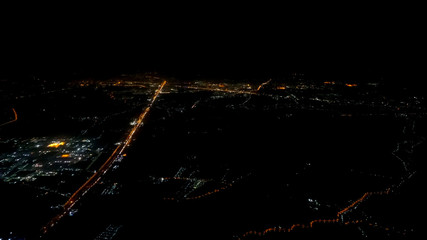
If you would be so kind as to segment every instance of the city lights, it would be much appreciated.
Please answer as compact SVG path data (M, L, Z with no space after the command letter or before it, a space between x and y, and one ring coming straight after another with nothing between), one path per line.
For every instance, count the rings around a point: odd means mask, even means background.
M66 239L67 231L72 231L74 240L89 236L96 239L118 239L130 229L126 222L129 212L136 216L134 223L152 229L157 227L156 223L142 223L141 212L148 219L172 219L177 216L181 221L173 222L176 229L191 233L189 226L200 229L200 223L216 229L220 238L234 237L239 240L253 240L286 238L286 234L316 235L320 231L336 231L346 236L355 232L363 237L377 235L402 239L414 232L412 212L404 212L407 225L402 225L397 216L389 216L385 222L382 211L400 210L416 199L406 199L405 191L414 194L408 186L417 184L418 162L425 144L424 123L426 98L408 93L387 95L382 83L351 79L339 80L335 78L309 79L309 75L294 73L286 77L268 77L252 80L216 79L180 80L147 73L131 75L126 74L105 79L91 79L75 80L66 87L52 91L45 91L46 95L19 98L18 112L10 105L4 107L2 122L14 124L0 125L5 134L0 139L0 181L5 187L24 191L22 201L14 200L22 195L11 193L4 194L16 208L20 202L47 203L40 207L40 220L28 230L42 239ZM14 209L4 215L7 219L13 219ZM158 237L165 240L167 233L157 231ZM95 222L99 227L91 229L87 222ZM152 213L145 212L147 206L159 211ZM32 215L32 206L22 216ZM88 233L73 230L78 229L87 227ZM163 221L164 227L171 228L170 222ZM7 235L0 230L0 237L7 239ZM174 229L175 236L183 236ZM225 217L219 222L214 217ZM200 232L202 238L208 233Z

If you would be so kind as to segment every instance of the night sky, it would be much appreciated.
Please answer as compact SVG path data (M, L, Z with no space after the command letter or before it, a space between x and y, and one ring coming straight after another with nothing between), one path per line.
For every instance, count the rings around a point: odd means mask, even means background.
M279 77L290 72L304 72L319 78L331 78L357 80L383 80L399 84L414 84L426 75L421 71L424 62L420 48L421 38L421 17L416 11L416 6L405 8L401 6L301 6L297 7L245 5L237 6L220 5L194 6L121 6L98 6L57 6L51 9L40 6L13 9L13 14L3 15L1 46L1 71L3 75L40 73L53 75L62 74L104 75L140 71L158 71L178 75L197 75L234 78L254 78Z

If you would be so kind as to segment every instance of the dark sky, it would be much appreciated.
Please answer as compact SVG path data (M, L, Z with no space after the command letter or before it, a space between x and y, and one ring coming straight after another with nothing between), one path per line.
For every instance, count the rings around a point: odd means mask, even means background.
M200 73L205 75L234 77L261 76L279 76L288 72L309 72L324 77L342 77L358 79L368 76L374 78L384 77L393 81L413 81L424 76L421 70L424 65L420 47L422 32L420 25L422 18L416 12L416 6L405 9L395 6L391 9L384 6L374 8L370 6L308 6L291 7L281 6L213 6L134 6L118 7L112 5L106 7L59 6L50 10L39 6L33 10L29 6L25 10L18 8L17 14L8 14L2 22L0 72L4 74L28 72L59 73L80 72L93 74L151 70L180 74Z

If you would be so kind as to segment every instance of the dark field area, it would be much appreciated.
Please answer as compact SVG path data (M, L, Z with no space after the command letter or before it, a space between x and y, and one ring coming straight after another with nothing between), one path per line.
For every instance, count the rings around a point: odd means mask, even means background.
M404 138L402 130L406 122L389 116L347 118L316 111L297 111L285 108L267 109L269 103L265 99L254 97L248 102L249 106L230 108L246 100L238 96L222 99L205 101L193 109L190 108L195 101L210 97L212 93L204 92L191 94L167 94L161 98L129 150L120 168L105 182L121 182L122 191L119 195L108 198L91 196L81 208L81 212L57 229L61 238L72 239L87 239L72 229L83 229L88 239L92 239L111 224L121 227L116 239L143 238L148 235L160 239L177 238L198 239L232 239L249 230L259 230L276 225L289 226L296 223L306 223L316 219L333 219L336 213L367 192L381 191L392 185L400 182L405 173L401 163L391 155L398 142ZM334 238L361 239L366 235L375 239L399 239L413 236L416 225L412 204L417 201L419 178L415 178L408 186L408 190L388 196L373 196L372 201L361 205L362 213L349 214L349 220L369 217L374 222L379 221L385 225L376 228L366 225L327 225L288 233L290 238L325 236ZM202 186L196 188L185 179L159 180L178 175L182 178L211 179ZM214 191L229 183L234 183L231 187L207 196L203 193ZM272 233L267 239L284 238L286 233ZM398 227L391 232L383 229L396 224L406 227ZM382 206L372 208L376 203ZM402 223L401 218L409 219ZM203 197L194 200L199 195Z

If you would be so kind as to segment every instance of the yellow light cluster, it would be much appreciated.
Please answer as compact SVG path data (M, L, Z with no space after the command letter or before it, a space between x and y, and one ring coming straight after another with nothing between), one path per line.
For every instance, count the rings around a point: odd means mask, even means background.
M54 142L56 143L52 143L47 146L49 147L58 148L58 147L63 145L66 143L64 142Z

